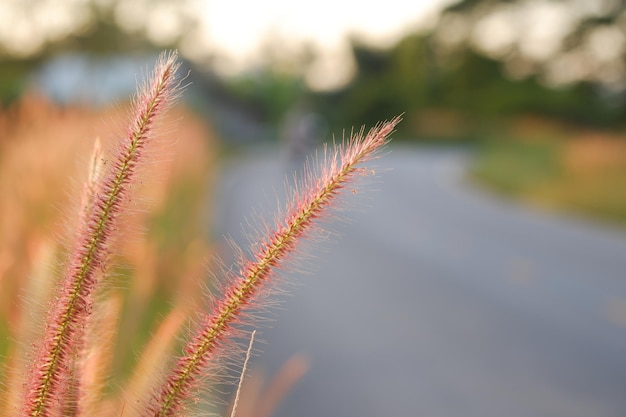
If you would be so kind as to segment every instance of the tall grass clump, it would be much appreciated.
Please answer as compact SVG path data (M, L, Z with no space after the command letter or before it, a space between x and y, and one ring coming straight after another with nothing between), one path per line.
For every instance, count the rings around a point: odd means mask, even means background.
M319 220L329 218L340 194L354 182L371 173L362 164L375 158L378 151L385 145L399 118L381 124L367 132L362 130L354 134L345 142L325 151L317 168L311 167L292 191L285 209L273 224L265 227L248 253L238 249L239 258L234 266L225 270L219 280L223 289L217 296L207 296L193 309L174 308L156 329L154 342L148 342L136 365L136 373L123 383L117 398L106 389L107 369L114 361L115 348L105 349L101 340L113 341L121 310L119 298L100 296L110 288L121 284L111 279L117 241L128 237L125 221L137 204L140 175L153 161L155 148L159 148L155 128L182 92L177 53L162 54L147 82L141 86L133 104L126 132L118 141L115 151L108 156L97 141L92 154L89 174L83 185L77 211L72 221L71 233L57 281L48 277L54 294L40 319L44 324L33 338L31 353L25 353L29 363L20 367L18 357L5 362L22 374L23 385L17 389L5 380L4 389L9 402L5 407L10 415L34 417L112 415L167 416L186 415L210 376L219 375L224 369L224 358L233 357L240 351L239 342L247 337L246 328L255 324L253 311L267 304L270 291L275 285L280 271L292 262L303 240L315 238ZM188 331L182 334L179 343L175 337L181 332L183 321L189 321ZM186 269L180 268L177 279L186 281ZM8 349L9 354L22 354L25 349ZM180 354L173 354L169 349L180 344ZM121 286L131 286L132 282L122 282ZM126 276L120 273L117 281Z

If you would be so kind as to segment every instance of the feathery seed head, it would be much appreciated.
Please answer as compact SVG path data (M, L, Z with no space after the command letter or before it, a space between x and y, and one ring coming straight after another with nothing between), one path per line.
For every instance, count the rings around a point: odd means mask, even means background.
M84 199L83 203L92 205L81 208L81 219L74 246L70 252L70 260L61 285L61 289L49 316L42 342L39 347L26 392L22 415L33 416L49 416L58 398L61 386L69 377L71 355L82 335L91 307L93 293L99 281L99 271L105 269L108 245L117 227L116 222L124 202L128 197L130 185L135 178L138 164L141 160L142 150L146 146L155 122L180 91L176 75L179 65L176 52L161 55L151 79L141 90L136 99L133 120L114 163L110 164L109 171L102 174L99 185L86 185L95 195Z
M254 246L256 250L250 259L242 258L239 264L227 278L228 286L221 299L197 324L196 333L187 343L180 358L146 407L145 416L176 416L182 409L186 401L192 397L208 365L224 346L228 344L236 331L233 327L245 319L246 314L264 289L269 286L277 270L281 268L296 249L299 242L315 228L317 218L324 217L341 190L360 177L362 170L357 166L375 157L376 152L386 144L390 135L401 118L397 117L372 129L364 136L364 129L351 137L348 143L336 146L333 152L325 154L319 176L311 173L304 178L301 184L296 186L291 204L284 214L284 220L276 223L275 230L269 232Z

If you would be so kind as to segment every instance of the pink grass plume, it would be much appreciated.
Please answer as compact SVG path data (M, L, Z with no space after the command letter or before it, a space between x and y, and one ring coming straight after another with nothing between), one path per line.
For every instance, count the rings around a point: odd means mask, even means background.
M142 86L135 100L130 126L126 135L122 140L117 155L94 187L94 196L82 202L91 206L81 208L80 212L83 217L79 219L77 234L68 256L68 261L57 296L47 318L43 338L35 353L34 362L23 400L23 405L20 415L29 417L50 416L56 405L60 402L63 388L69 382L72 358L78 347L90 312L93 295L107 262L108 246L118 230L117 221L128 198L146 147L150 144L155 123L180 92L180 82L176 75L179 65L176 52L161 55L149 82Z
M227 286L221 299L215 302L210 312L203 314L199 319L194 332L186 343L181 356L140 412L142 416L160 417L181 415L188 401L192 400L199 390L203 375L232 341L235 327L245 320L246 312L252 308L263 290L273 284L276 271L285 267L302 239L312 235L316 228L316 219L327 217L340 191L359 179L366 171L359 165L376 157L377 152L386 144L390 135L401 118L397 117L373 128L366 135L363 129L352 135L348 142L335 146L331 152L325 152L319 173L309 172L298 187L293 191L292 202L286 209L281 220L276 222L275 226L262 237L250 259L241 258L238 265L238 271L227 276Z

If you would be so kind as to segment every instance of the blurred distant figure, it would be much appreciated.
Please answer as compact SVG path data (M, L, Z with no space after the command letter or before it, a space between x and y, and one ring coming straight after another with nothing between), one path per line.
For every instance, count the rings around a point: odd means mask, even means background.
M288 114L281 130L281 139L286 148L289 167L301 167L307 156L313 153L313 151L321 141L328 129L326 119L319 114L308 110L300 106Z

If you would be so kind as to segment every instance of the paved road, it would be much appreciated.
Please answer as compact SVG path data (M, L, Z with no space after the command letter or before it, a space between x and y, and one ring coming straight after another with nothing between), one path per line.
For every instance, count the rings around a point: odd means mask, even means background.
M626 417L626 236L570 219L559 218L498 200L467 185L462 176L468 159L462 153L395 148L376 164L393 169L382 173L372 192L360 191L346 199L358 198L357 210L347 213L352 222L332 226L343 235L315 252L313 274L298 278L271 328L263 331L263 354L256 360L273 370L295 352L308 354L312 369L292 391L277 415L281 417L370 417L387 416L468 417L590 417ZM274 189L280 190L286 164L280 154L260 153L253 158L237 162L224 170L219 233L228 233L241 243L240 222L259 201L274 202Z

